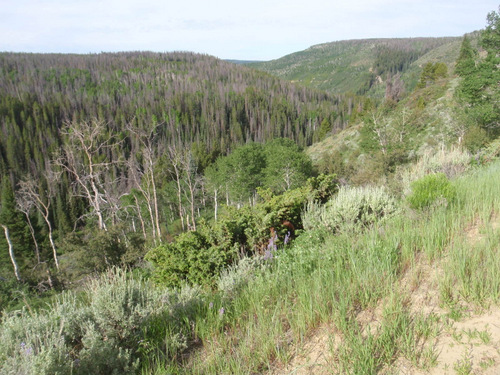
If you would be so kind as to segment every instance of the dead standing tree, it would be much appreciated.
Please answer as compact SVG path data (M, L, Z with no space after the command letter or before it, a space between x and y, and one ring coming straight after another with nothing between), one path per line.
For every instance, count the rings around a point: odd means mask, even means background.
M47 180L47 188L43 195L39 192L38 185L34 179L26 178L19 182L19 188L16 194L16 198L18 207L26 208L33 206L36 208L43 218L48 228L48 235L55 263L57 269L59 269L59 265L56 247L53 238L53 230L50 218L50 213L51 199L55 196L54 189L55 175L48 173L46 180ZM38 263L40 263L39 255L37 252L38 259ZM28 214L25 215L29 218ZM34 237L35 243L36 245L36 241Z
M155 172L155 166L158 159L157 154L159 148L155 147L157 126L150 131L145 130L137 127L129 126L128 130L135 135L141 146L139 153L141 162L132 157L129 161L129 166L135 187L140 191L146 202L146 206L150 216L153 238L157 238L161 241L161 235L157 187ZM139 216L141 216L139 206L137 203ZM141 222L143 222L141 217Z
M98 221L98 229L107 231L105 216L105 211L109 203L109 197L113 195L112 191L117 182L109 179L111 166L118 164L118 160L111 160L112 151L117 148L121 142L108 132L106 124L100 120L94 119L90 121L70 122L60 131L66 140L58 156L53 163L68 173L74 182L75 194L86 199L91 209L90 216L96 216Z
M181 221L182 230L185 231L184 216L183 218L184 211L182 203L182 189L181 185L182 173L181 167L182 163L182 155L180 151L177 147L173 146L168 146L168 155L170 166L168 171L171 176L175 180L176 186L177 201L179 214Z
M26 197L22 196L17 192L15 199L16 199L16 208L25 215L26 219L35 247L35 255L37 259L37 263L39 264L41 263L39 246L38 242L36 238L35 230L31 221L30 214L34 206L34 202L30 199L26 199Z
M200 188L201 184L201 178L197 172L197 167L194 159L191 152L188 150L184 150L183 155L181 159L181 165L184 172L184 187L185 185L184 193L189 203L190 209L190 213L191 223L189 223L189 219L187 219L188 225L192 230L196 230L196 223L195 219L196 213L196 198Z
M17 263L14 255L13 246L12 242L10 238L9 231L6 225L0 224L0 225L4 230L5 237L8 243L9 251L9 255L14 268L15 278L16 276L17 281L21 281L21 275L20 277L19 267Z
M172 146L168 147L169 168L168 171L176 185L176 191L179 214L181 221L182 229L185 229L184 219L183 215L185 212L182 196L184 195L189 204L190 215L188 214L186 218L187 230L196 230L196 223L195 219L196 215L196 195L198 194L201 184L201 179L197 172L197 167L190 150L184 147Z

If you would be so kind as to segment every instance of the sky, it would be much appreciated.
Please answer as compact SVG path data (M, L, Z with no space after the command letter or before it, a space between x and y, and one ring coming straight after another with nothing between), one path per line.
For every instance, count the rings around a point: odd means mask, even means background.
M265 0L72 0L0 0L0 51L58 53L90 53L128 51L153 51L157 52L190 51L212 55L224 59L255 60L272 60L317 44L350 39L375 38L460 36L465 33L485 28L487 12L499 10L499 0Z

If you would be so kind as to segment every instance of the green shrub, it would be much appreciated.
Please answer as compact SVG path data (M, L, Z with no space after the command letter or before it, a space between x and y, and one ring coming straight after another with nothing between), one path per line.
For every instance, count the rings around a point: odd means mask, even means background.
M23 296L30 294L30 290L26 284L20 283L13 277L9 278L5 278L0 275L0 317L5 309L7 311L23 305Z
M395 200L383 188L367 186L354 188L342 187L337 195L329 201L323 206L316 204L310 204L303 214L304 223L307 225L306 229L312 229L324 227L333 232L358 230L390 216L397 212L398 208Z
M60 260L60 274L58 275L62 281L68 284L73 284L79 280L83 279L90 274L96 274L116 266L121 266L132 265L143 257L145 252L145 242L143 238L136 233L130 233L125 235L122 227L118 226L112 226L107 231L97 230L87 230L69 233L59 241L58 246L61 253Z
M467 131L464 137L464 146L472 153L476 153L486 145L489 141L489 137L486 131L482 128L478 126L471 126Z
M441 202L448 204L453 202L456 197L456 190L452 185L444 173L438 173L434 174L430 174L418 180L414 181L411 185L411 193L407 196L407 200L411 208L418 209L422 209Z
M269 242L272 232L278 236L274 243L280 243L295 234L293 229L302 229L301 211L308 200L325 201L337 190L337 181L335 175L321 175L315 178L309 178L305 187L289 190L276 196L270 189L257 189L261 201L254 206L232 207L226 207L222 208L217 222L209 224L203 222L199 223L197 231L180 234L172 243L163 244L148 252L146 259L154 265L154 277L157 282L169 286L179 286L184 282L201 285L214 284L221 271L232 264L238 254L250 256L264 253Z
M452 148L450 149L442 149L437 151L430 149L425 150L417 162L407 167L402 168L396 173L395 180L399 181L400 186L399 190L405 195L411 194L411 184L415 181L420 179L428 174L441 173L445 174L449 179L463 174L471 168L472 155L468 152L458 148Z
M146 260L152 262L154 269L153 278L157 283L168 286L178 286L186 282L193 285L196 284L201 285L212 284L223 268L230 263L235 257L237 253L237 247L226 248L212 245L204 235L197 231L184 232L176 238L175 242L167 244L163 244L149 251L146 256Z

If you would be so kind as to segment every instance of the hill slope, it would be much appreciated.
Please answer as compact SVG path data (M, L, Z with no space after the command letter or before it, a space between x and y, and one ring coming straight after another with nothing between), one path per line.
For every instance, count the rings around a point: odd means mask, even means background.
M423 56L435 50L436 55L443 59L445 63L451 63L455 61L457 56L461 38L457 37L439 38L373 39L341 41L316 45L305 50L285 56L279 59L267 62L247 64L250 66L270 73L284 79L332 92L351 92L362 94L370 90L374 83L381 79L385 79L387 73L393 74L406 71L410 65Z

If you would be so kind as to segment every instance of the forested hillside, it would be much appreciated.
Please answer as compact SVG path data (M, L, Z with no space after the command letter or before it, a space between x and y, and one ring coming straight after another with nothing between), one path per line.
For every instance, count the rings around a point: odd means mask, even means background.
M0 140L0 173L28 171L32 159L36 165L31 165L32 172L42 170L45 157L61 144L60 129L65 122L95 118L106 123L106 127L121 132L129 124L136 124L141 127L160 125L161 138L167 143L202 144L208 152L225 153L235 145L251 141L262 142L278 137L288 137L303 146L313 143L322 121L326 120L333 127L344 127L355 104L343 98L299 87L265 74L207 56L185 53L162 54L146 53L135 53L84 55L47 55L2 53L0 57L0 84L2 136Z
M82 228L105 230L122 225L120 233L142 233L143 240L161 239L196 225L203 212L212 212L222 200L229 205L240 205L255 196L257 187L274 186L264 165L272 157L262 148L248 147L231 166L221 162L211 169L212 177L205 177L205 169L237 147L254 142L261 144L277 138L288 138L291 153L325 136L328 131L345 127L352 113L363 109L362 98L331 94L298 86L257 71L208 56L186 53L136 53L91 55L23 54L0 53L0 161L2 221L12 226L11 238L23 264L57 261L58 246L73 250L74 238L70 245L60 243L66 234ZM247 174L229 184L215 181L228 178L217 170L231 171L246 170L250 162L255 164L251 184L246 183ZM7 240L1 235L0 245L4 268L9 268ZM286 186L291 187L294 180L289 178Z

